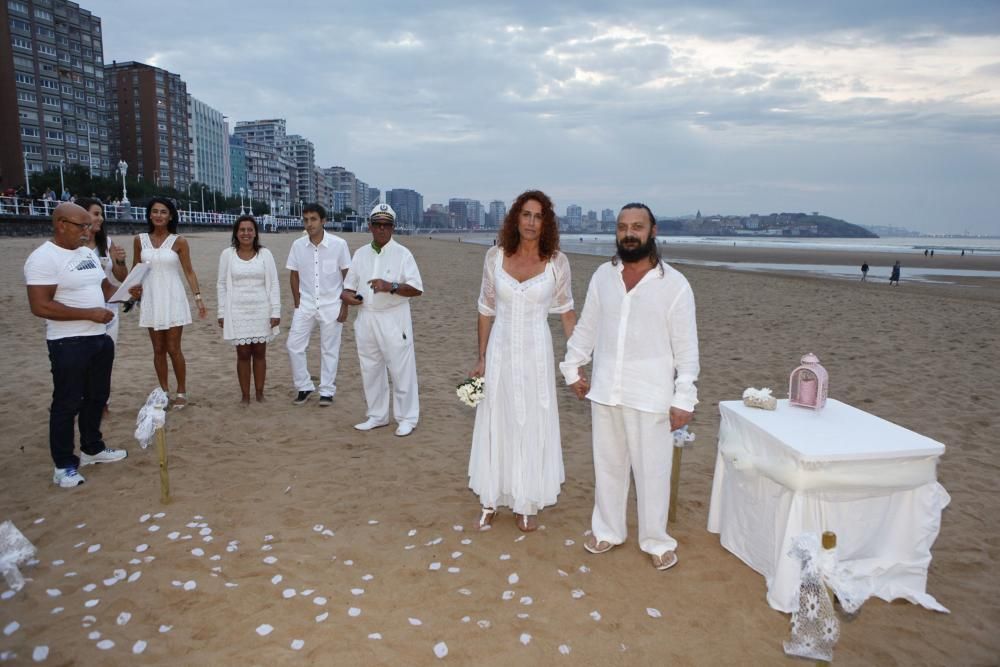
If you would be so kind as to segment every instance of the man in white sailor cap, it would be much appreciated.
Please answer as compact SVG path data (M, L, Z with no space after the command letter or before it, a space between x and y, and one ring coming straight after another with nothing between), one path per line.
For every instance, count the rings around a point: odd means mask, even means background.
M373 241L356 251L345 279L342 300L350 306L360 306L354 327L367 407L367 419L353 427L365 431L388 425L389 420L390 377L392 382L392 413L398 425L395 434L401 437L409 435L417 425L419 418L418 387L409 299L422 295L422 281L417 265L410 251L392 239L396 216L389 204L376 204L368 219Z

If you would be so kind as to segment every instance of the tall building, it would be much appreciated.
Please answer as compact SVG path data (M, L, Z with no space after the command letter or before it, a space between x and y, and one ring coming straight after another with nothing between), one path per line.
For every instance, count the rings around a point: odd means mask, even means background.
M238 136L249 142L277 146L286 138L286 119L265 119L267 120L238 121L234 129L234 135Z
M601 223L600 225L601 231L605 232L614 231L616 226L616 217L614 211L606 208L601 211Z
M582 208L577 205L568 205L566 211L566 215L564 219L565 226L568 231L579 231L582 227Z
M396 227L411 228L422 226L424 209L423 204L423 195L411 189L391 189L386 192L386 201L396 213L397 217Z
M108 175L119 158L109 152L101 20L75 3L62 0L7 0L0 9L0 184L4 188L23 185L25 171L38 172L64 165L82 165L96 176Z
M157 67L131 61L122 63L114 62L104 68L108 89L110 154L113 161L122 159L129 164L129 173L160 186L171 186L178 190L187 188L191 180L190 139L187 114L188 108L186 85L180 76Z
M247 184L248 190L254 201L267 204L270 211L275 214L287 212L289 208L291 186L289 177L290 163L282 154L280 149L273 145L246 141L245 146Z
M316 183L316 196L313 201L320 204L330 212L333 212L333 191L331 179L327 175L322 168L314 167L314 179Z
M489 203L489 226L497 228L502 227L507 213L506 204L502 201L496 200Z
M287 135L279 144L285 156L293 163L295 187L292 197L297 202L309 203L317 201L317 184L315 172L315 151L313 143L309 140L299 135Z
M192 180L222 193L227 193L227 183L232 180L226 176L230 166L229 149L229 137L223 114L189 94L188 115L191 148Z
M481 202L477 200L462 198L451 198L448 207L450 213L453 217L456 228L482 228L485 224L485 210Z
M242 138L235 136L229 136L230 190L231 197L241 194L241 189L245 198L248 187L246 149L246 143Z
M343 166L333 166L324 170L330 180L330 185L334 193L334 212L341 213L348 209L358 213L357 180L353 172L347 171Z

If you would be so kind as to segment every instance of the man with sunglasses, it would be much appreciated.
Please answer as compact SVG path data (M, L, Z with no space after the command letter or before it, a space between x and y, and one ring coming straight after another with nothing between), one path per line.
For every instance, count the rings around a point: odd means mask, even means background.
M350 306L361 306L354 327L367 407L367 420L354 426L361 431L368 431L389 424L389 377L392 381L392 412L398 424L395 434L403 438L413 432L419 418L418 388L409 300L422 294L422 280L414 258L410 251L392 239L396 215L388 204L376 204L368 218L373 241L355 252L345 280L341 299Z
M100 428L103 410L108 398L115 345L106 333L106 325L115 316L104 304L116 292L107 279L98 257L86 246L91 234L91 215L75 203L63 202L53 211L53 237L30 255L24 267L29 305L33 314L46 320L46 338L54 385L49 422L49 446L54 465L53 483L63 488L72 488L86 481L77 469L84 465L120 461L128 455L124 449L113 449L105 445ZM78 419L81 455L74 454L74 423ZM132 290L135 298L141 294L140 287Z

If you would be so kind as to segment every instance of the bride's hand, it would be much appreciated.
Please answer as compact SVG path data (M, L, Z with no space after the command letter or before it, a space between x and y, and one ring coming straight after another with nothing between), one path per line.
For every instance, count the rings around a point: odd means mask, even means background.
M477 364L469 373L469 377L473 378L478 377L484 376L485 372L485 359L480 359Z

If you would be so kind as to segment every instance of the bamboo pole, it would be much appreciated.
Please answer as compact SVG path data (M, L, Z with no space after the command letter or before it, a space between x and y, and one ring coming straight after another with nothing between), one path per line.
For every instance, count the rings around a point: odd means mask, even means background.
M171 501L170 497L168 467L167 456L167 448L165 434L165 425L157 430L156 436L159 464L161 493L160 498L161 504L169 504Z
M668 515L668 522L673 523L676 519L676 508L678 497L681 462L683 447L679 447L675 445L673 447L673 460L671 472L670 487L670 497Z

